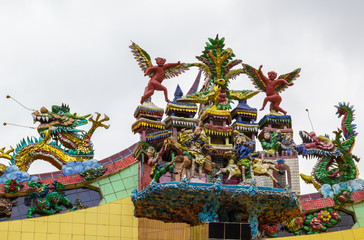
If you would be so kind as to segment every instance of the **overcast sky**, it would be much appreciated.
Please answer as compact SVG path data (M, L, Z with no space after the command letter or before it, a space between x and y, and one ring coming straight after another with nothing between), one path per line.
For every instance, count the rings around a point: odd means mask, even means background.
M295 143L302 143L297 131L302 130L312 131L305 109L309 109L316 134L330 134L340 126L340 120L336 117L334 105L341 101L348 101L355 106L357 130L360 134L364 124L363 85L364 47L363 13L364 5L362 1L193 1L186 0L182 1L48 1L0 1L0 108L2 112L0 121L33 126L31 112L4 97L9 94L30 108L39 109L43 106L50 109L52 105L69 104L72 111L82 115L96 112L105 113L111 118L109 130L99 129L94 133L95 158L100 160L127 148L139 139L131 131L131 124L135 121L133 114L148 81L133 58L128 47L133 40L149 53L152 58L165 57L168 62L198 62L195 58L203 49L208 37L226 37L226 47L232 48L237 58L256 68L262 63L264 72L273 70L281 74L290 72L298 67L302 68L301 75L294 85L281 94L283 100L280 106L292 116ZM25 136L38 136L36 130L3 125L0 129L0 147L14 146ZM184 92L188 91L197 74L197 68L164 82L171 100L178 83ZM230 89L255 89L247 76L242 75L232 82ZM359 134L353 152L360 157L364 156L364 137ZM300 160L300 171L309 174L316 160ZM162 108L166 106L162 92L156 92L152 98L153 102ZM260 93L248 102L253 107L260 108L265 95ZM41 168L50 169L47 164L38 164L30 169L37 172ZM301 185L303 193L316 191L311 187ZM257 115L259 119L268 113L268 108ZM362 161L358 165L360 170L364 169Z

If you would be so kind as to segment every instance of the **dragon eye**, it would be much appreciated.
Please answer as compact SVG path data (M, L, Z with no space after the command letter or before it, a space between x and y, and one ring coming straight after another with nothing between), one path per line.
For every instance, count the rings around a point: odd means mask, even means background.
M64 113L64 112L60 110L58 114L61 115L65 114Z

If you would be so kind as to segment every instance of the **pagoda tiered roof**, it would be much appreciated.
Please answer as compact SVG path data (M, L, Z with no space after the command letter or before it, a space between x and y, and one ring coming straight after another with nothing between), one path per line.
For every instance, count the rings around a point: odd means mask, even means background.
M178 99L180 99L183 95L183 93L179 85L178 84L175 92L173 101L169 102L168 103L166 109L166 115L171 116L176 116L181 115L179 116L185 115L191 118L193 118L197 111L197 107L196 104L192 103L179 102Z

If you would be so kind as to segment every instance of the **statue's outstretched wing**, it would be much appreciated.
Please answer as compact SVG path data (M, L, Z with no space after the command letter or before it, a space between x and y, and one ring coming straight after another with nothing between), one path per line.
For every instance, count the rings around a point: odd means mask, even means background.
M225 76L225 80L229 80L230 79L234 80L237 76L243 73L245 73L245 70L243 69L237 69L233 70L230 70Z
M194 66L199 68L199 70L200 70L204 73L206 77L211 78L212 75L211 70L211 66L207 65L203 63L191 63L190 66Z
M179 102L195 103L206 104L215 97L215 91L208 91L204 92L200 92L189 95L188 95L177 100Z
M300 68L297 69L289 73L285 74L279 76L278 79L285 79L288 83L292 82L301 75L299 75L299 74L301 70ZM283 92L287 87L288 89L288 85L283 84L279 84L281 85L276 86L276 91L279 93Z
M260 75L258 70L248 65L243 63L243 68L245 72L251 80L253 83L253 84L257 89L265 92L266 86Z
M132 42L133 43L129 46L131 49L131 51L138 63L138 64L144 73L148 67L152 66L151 59L148 53L137 45L136 43Z
M234 90L230 90L230 95L231 99L240 101L244 101L251 98L260 92L261 91L245 90L236 91Z
M174 77L175 77L188 70L189 70L189 67L187 63L180 63L179 65L172 67L167 68L165 71L165 78L168 79Z

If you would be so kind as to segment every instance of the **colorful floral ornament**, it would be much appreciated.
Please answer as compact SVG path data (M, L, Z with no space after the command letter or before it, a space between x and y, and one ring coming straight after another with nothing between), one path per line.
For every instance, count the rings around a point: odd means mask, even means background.
M262 224L261 229L265 234L266 235L269 237L277 237L278 228L277 225L273 226L263 225Z
M103 175L107 170L108 169L102 166L101 167L88 169L84 171L80 172L80 176L84 177L84 181L91 181Z
M336 220L340 220L341 218L341 217L337 211L332 210L330 213L331 213L332 219Z
M18 192L18 191L24 187L23 184L19 183L17 180L13 179L7 179L5 184L4 187L6 189L4 189L6 193L9 193L13 194Z
M319 220L325 223L328 223L330 221L331 217L330 212L329 212L326 210L321 210L318 214L318 219L321 219Z
M301 214L301 216L292 219L286 222L286 226L289 232L293 232L297 235L311 234L323 232L337 224L340 219L341 221L341 215L336 211L330 208L325 208L317 212L309 214L308 213L307 217L305 212Z
M335 194L333 198L335 202L337 205L341 205L349 202L353 202L352 201L350 197L351 195L351 191L347 188L343 188L336 194Z
M311 227L312 227L313 232L315 232L317 230L326 230L326 227L323 226L321 221L318 217L314 217L310 222Z
M296 232L294 233L298 234L298 232L303 226L303 224L306 218L305 214L307 213L305 212L303 212L300 217L296 217L288 221L287 221L286 225L288 229L288 231L292 232Z

